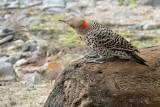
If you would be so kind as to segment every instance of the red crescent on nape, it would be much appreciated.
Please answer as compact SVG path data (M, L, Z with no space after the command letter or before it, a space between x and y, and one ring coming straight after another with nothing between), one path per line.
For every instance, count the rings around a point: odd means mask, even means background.
M82 25L78 28L83 29L88 28L88 26L85 20L83 19L82 18L83 24L84 25Z

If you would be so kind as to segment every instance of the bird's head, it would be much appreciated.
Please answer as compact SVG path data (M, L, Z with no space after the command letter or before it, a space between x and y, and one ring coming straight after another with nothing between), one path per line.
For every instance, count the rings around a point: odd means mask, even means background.
M87 29L88 27L88 25L86 21L82 18L71 18L68 20L64 20L60 19L59 21L63 22L67 24L72 27L72 28L76 30L83 29Z

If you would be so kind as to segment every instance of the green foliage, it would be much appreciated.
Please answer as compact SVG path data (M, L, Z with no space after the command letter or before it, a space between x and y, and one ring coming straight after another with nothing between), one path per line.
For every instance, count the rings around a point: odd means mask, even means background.
M157 44L160 40L160 36L158 35L153 36L155 37L149 37L144 39L134 40L132 39L134 38L130 39L130 41L131 43L138 48L141 48L150 47Z
M39 23L32 25L30 25L30 29L36 30L43 29L41 30L46 30L50 32L55 31L55 32L59 32L60 35L61 33L61 37L58 39L60 40L67 44L82 44L82 45L84 44L80 39L77 34L76 31L70 28L68 27L70 26L65 25L65 24L58 21L60 19L66 19L59 15L43 15L41 18L40 16Z
M24 13L24 16L28 17L33 15L37 15L38 13L38 11L34 9L32 9L28 10L28 11Z
M145 46L141 43L143 42L138 41L134 41L132 40L131 42L133 46L134 46L138 48L144 48Z
M120 0L122 1L118 2L118 6L121 6L126 5L127 6L131 4L135 4L135 1L133 0Z
M40 17L39 21L41 21L37 24L29 26L31 27L29 28L36 30L34 29L39 29L50 30L50 31L54 30L58 30L57 23L58 23L58 19L60 19L60 16L55 16L57 15L53 16L51 15L48 15Z
M124 37L131 35L131 33L128 29L127 32L125 29L124 31L120 31L117 33Z
M60 40L68 44L79 44L83 45L84 44L80 38L78 36L75 30L69 30L65 32L60 38Z

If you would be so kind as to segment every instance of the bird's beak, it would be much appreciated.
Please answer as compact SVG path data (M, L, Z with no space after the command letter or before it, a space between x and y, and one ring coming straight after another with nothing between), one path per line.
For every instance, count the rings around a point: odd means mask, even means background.
M62 22L67 23L67 20L65 20L59 19L58 21Z

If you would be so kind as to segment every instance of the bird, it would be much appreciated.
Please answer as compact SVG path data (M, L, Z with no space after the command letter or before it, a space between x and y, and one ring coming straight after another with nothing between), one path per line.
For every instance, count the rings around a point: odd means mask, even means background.
M80 37L81 40L85 42L87 46L91 49L91 53L85 57L91 58L95 58L91 60L87 60L86 63L103 63L105 62L101 60L105 59L108 60L114 58L126 59L128 60L133 59L139 63L143 65L149 66L146 64L146 60L145 60L138 55L136 54L139 52L137 48L134 46L128 41L123 37L117 33L115 33L108 27L102 24L92 21L85 20L84 18L74 17L73 17L66 20L64 19L59 19L58 21L65 23L75 30Z

